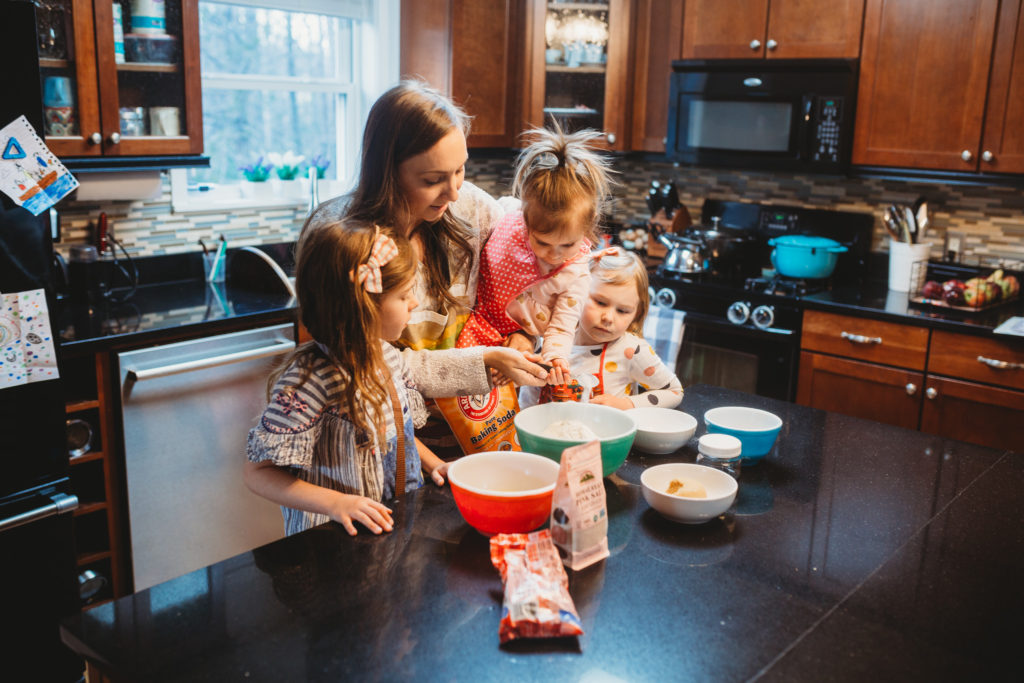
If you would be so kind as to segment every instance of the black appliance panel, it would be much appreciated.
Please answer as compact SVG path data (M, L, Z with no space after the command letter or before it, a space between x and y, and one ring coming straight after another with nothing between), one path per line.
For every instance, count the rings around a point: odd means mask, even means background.
M834 173L843 172L850 164L857 79L857 62L851 60L681 60L674 62L670 85L667 155L674 161L702 165L741 168L782 169Z

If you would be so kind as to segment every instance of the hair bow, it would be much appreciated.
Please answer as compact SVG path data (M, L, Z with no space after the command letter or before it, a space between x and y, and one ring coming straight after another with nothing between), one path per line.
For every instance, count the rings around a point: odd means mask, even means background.
M393 239L380 231L378 226L373 245L369 258L365 263L359 265L356 271L355 278L369 293L382 293L382 282L381 267L390 262L398 253L398 249Z

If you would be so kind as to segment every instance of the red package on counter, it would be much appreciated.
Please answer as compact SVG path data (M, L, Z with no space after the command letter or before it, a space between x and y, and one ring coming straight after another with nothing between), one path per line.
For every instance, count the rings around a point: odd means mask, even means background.
M498 534L490 539L491 563L500 571L505 588L499 635L501 644L519 638L558 637L580 635L584 632L568 589L568 578L548 529L526 534Z

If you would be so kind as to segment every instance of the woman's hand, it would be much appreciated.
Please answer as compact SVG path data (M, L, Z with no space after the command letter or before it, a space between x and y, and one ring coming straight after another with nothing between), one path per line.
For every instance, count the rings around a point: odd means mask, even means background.
M538 386L544 385L548 375L548 371L537 363L541 358L534 353L524 353L508 347L488 347L484 352L484 359L485 365L497 373L491 373L496 385L511 381L517 385Z
M607 394L601 394L590 399L591 403L613 407L622 410L628 410L635 407L632 401L628 398L619 396L615 396Z
M358 534L354 522L358 521L375 534L381 534L384 530L389 532L394 528L390 509L384 505L367 497L350 494L339 493L336 501L329 512L329 516L332 520L342 524L349 534L353 536Z
M548 375L547 380L547 384L558 386L566 385L571 379L570 369L567 360L560 358L556 358L551 361L552 369Z

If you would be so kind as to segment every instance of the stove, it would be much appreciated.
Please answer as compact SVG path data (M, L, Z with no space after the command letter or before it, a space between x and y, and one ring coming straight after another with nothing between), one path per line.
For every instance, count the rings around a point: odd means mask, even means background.
M686 311L683 342L676 371L683 384L706 383L787 400L795 400L803 297L835 288L858 286L867 278L867 266L874 220L870 214L828 211L788 206L707 200L702 211L702 223L711 224L713 218L732 229L749 231L754 246L735 262L720 262L699 273L673 273L659 267L651 274L652 304ZM772 269L769 239L786 234L812 234L836 240L849 248L840 255L831 277L821 280L794 279L780 276Z

